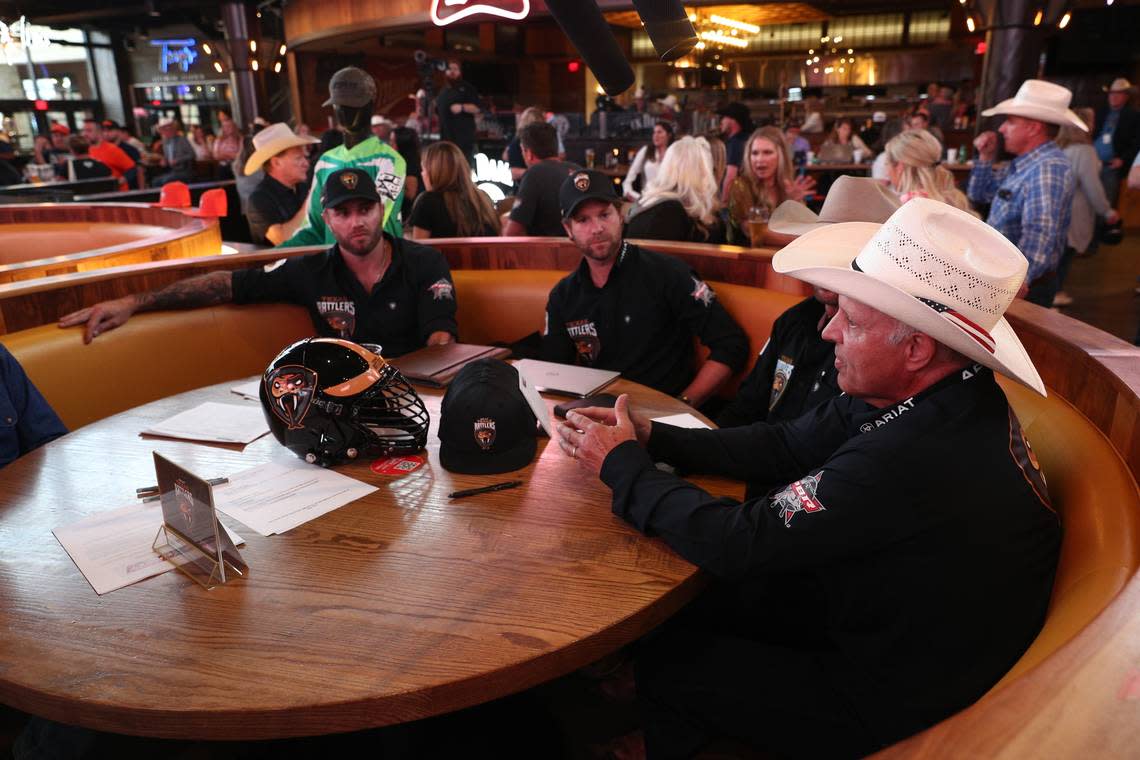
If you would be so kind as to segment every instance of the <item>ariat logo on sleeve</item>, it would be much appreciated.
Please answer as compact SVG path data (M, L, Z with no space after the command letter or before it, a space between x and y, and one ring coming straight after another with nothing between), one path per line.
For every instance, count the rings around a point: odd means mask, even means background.
M445 278L441 278L427 288L432 294L434 300L454 300L454 287L452 283Z
M769 506L775 509L779 509L779 515L784 521L785 527L790 527L793 517L799 513L810 514L826 510L816 496L823 472L819 472L792 483L773 497Z
M691 277L694 283L694 291L690 294L693 299L701 303L706 307L710 306L715 297L715 293L707 283L695 277Z

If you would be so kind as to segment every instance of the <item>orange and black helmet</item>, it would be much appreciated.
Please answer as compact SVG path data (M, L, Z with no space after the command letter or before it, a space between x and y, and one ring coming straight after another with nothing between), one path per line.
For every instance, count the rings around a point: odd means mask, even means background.
M307 461L327 466L366 455L408 454L422 450L427 438L429 415L420 397L398 370L383 359L378 346L363 346L343 339L327 338L308 338L290 345L271 362L263 376L260 393L264 413L270 429L279 442Z

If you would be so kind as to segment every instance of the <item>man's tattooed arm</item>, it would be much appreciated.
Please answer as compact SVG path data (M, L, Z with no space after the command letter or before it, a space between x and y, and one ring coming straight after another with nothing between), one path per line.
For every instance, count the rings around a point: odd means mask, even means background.
M232 298L231 272L226 271L210 273L176 282L159 291L135 295L136 311L144 311L201 307L229 302Z

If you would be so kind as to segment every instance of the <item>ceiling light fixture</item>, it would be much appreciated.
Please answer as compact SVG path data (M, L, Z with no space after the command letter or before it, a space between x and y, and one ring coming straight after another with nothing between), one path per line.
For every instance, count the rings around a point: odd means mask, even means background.
M714 23L741 31L747 32L754 35L759 33L760 29L758 25L740 21L722 16L718 14L711 14L708 19Z

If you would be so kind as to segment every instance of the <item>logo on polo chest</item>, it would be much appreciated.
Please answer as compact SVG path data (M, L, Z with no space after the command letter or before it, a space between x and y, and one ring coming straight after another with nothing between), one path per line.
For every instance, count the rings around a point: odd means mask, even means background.
M441 278L428 287L433 296L433 300L453 300L454 296L454 287L451 282L445 278Z
M812 514L826 509L816 497L823 472L819 472L792 483L773 497L770 506L779 509L779 517L784 520L785 527L790 527L793 517L799 513Z
M337 296L325 296L317 299L316 304L317 310L337 336L343 339L350 339L354 333L356 320L355 313L355 303L350 299Z
M694 283L694 291L690 294L693 299L701 303L706 307L710 306L715 297L715 293L707 283L695 277L691 277Z
M769 411L773 409L779 401L787 387L795 367L792 357L780 356L777 362L777 366L775 372L770 396Z
M579 363L593 364L600 354L600 341L596 324L591 320L577 320L564 323L567 333L575 345L577 358Z

